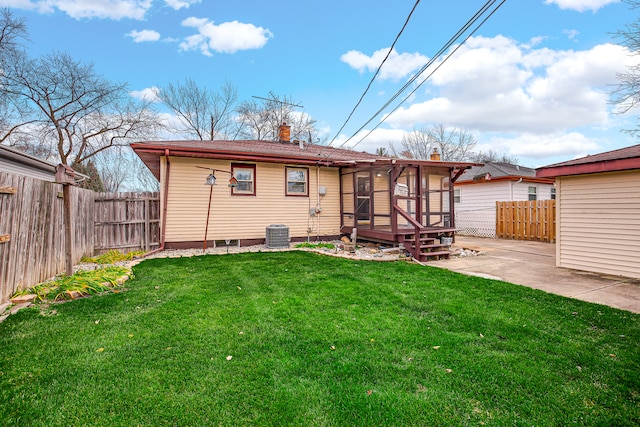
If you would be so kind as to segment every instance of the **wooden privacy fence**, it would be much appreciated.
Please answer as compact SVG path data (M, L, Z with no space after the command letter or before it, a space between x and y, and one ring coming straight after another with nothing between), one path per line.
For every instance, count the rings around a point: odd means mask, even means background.
M0 233L3 241L0 245L0 303L7 300L17 289L32 286L65 270L65 245L62 185L14 174L0 172ZM70 191L74 241L72 257L75 264L83 255L92 255L94 243L93 235L94 221L94 191L71 187Z
M498 238L550 242L555 242L556 238L555 210L556 200L541 200L539 201L518 201L496 202L496 235Z
M0 172L0 303L6 301L16 290L30 287L65 271L65 228L63 210L62 185L11 173ZM160 235L160 206L158 193L99 193L70 186L72 218L73 245L72 262L77 263L84 256L89 256L115 249L125 252L136 250L150 250L159 247Z
M94 237L95 245L94 250L96 254L103 253L111 249L116 249L122 252L128 252L136 250L143 250L148 251L159 247L160 237L160 202L159 193L101 193L96 195L95 202L95 218Z

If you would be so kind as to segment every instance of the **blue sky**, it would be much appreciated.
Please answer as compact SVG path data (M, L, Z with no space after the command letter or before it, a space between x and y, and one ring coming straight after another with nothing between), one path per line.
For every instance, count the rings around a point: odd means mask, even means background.
M414 6L415 0L284 1L136 0L0 0L0 6L10 7L15 15L26 19L30 35L29 50L33 56L57 50L69 52L75 59L93 63L97 71L112 81L127 82L133 96L140 96L155 87L191 78L204 87L217 90L228 81L238 88L241 101L270 94L291 98L304 106L303 112L316 119L324 137L331 141L357 102ZM480 149L516 156L522 165L535 167L639 143L621 130L634 127L635 117L616 114L607 99L617 74L637 61L612 34L634 20L639 12L616 0L507 0L487 22L365 140L361 138L396 106L395 102L346 144L359 150L372 152L378 147L398 146L403 134L436 123L467 129L477 138ZM358 110L332 145L341 146L417 72L485 4L485 0L424 0L419 3L400 39ZM398 100L416 88L414 83Z

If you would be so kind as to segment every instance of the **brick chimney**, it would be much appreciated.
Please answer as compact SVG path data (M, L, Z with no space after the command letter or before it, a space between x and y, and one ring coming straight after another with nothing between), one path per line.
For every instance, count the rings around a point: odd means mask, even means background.
M440 155L436 147L430 155L430 160L435 161L440 161Z
M291 126L287 125L285 121L279 127L279 141L285 143L289 143L290 141L290 132Z

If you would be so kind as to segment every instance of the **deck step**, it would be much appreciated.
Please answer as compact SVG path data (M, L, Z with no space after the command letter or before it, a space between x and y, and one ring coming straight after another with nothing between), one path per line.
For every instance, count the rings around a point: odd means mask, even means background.
M449 245L439 244L428 244L424 245L420 245L420 249L431 249L444 248L449 247Z
M420 261L425 262L435 259L448 259L450 255L450 251L440 251L438 252L428 252L424 253L424 252L420 254Z

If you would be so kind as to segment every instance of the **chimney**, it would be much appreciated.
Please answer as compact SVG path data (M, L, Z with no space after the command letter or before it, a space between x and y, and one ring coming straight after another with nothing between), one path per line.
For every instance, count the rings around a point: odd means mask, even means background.
M440 155L437 149L438 148L434 148L434 149L430 156L430 160L435 161L440 161Z
M290 141L290 132L291 126L287 125L284 121L283 124L279 126L279 141L285 143L289 143Z

